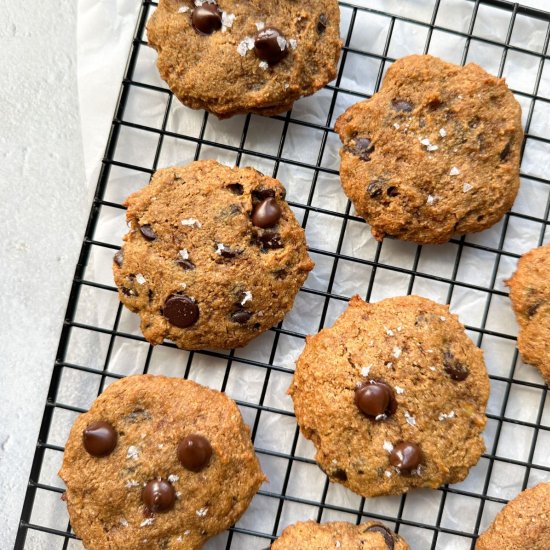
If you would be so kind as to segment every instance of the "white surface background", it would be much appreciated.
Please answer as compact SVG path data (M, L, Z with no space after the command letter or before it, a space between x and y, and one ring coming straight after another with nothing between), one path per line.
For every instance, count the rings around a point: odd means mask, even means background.
M35 3L0 0L0 11L2 15L0 61L3 71L0 87L0 223L2 237L0 247L0 307L2 312L0 364L0 419L0 539L2 548L12 548L22 503L71 282L86 222L95 181L94 168L103 151L133 28L133 16L140 0L80 0L42 0L39 11ZM77 9L104 22L104 34L87 35L85 27L79 34L80 53L101 59L103 73L81 74L80 88L77 92L77 46L76 23ZM79 95L84 105L93 97L99 111L85 115L86 136L95 136L84 140L87 170L85 169L79 114ZM523 3L546 9L550 7L548 0L534 0ZM387 0L387 6L395 5L394 1Z

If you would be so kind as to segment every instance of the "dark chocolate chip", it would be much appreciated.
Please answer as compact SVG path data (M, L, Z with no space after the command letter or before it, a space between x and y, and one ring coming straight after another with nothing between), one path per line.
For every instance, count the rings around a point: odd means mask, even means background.
M372 380L358 386L355 391L355 403L359 410L365 415L372 418L376 418L381 415L390 416L396 412L397 404L393 389L387 384L381 381L376 381Z
M113 261L120 267L122 267L123 263L124 255L124 251L125 250L121 249L114 254Z
M273 272L273 277L278 280L285 280L288 275L287 271L284 269L278 269Z
M199 308L193 299L183 294L172 294L166 301L162 312L164 317L173 325L179 328L186 328L195 324L199 318Z
M279 233L266 231L261 235L259 236L259 240L261 243L263 249L279 249L283 247L282 239Z
M254 47L255 52L258 58L266 62L270 65L275 65L287 56L289 52L288 45L286 40L278 29L271 27L267 27L258 32L255 38Z
M399 194L397 189L395 186L391 186L387 188L386 193L388 196L393 197L397 196Z
M221 29L222 25L222 20L221 13L216 3L203 2L202 5L194 8L191 15L192 25L197 32L204 35L209 35L216 31Z
M463 381L468 377L469 373L469 369L464 365L457 360L451 352L446 351L444 354L444 369L446 373L450 376L450 378L456 381Z
M242 251L232 249L220 243L217 246L217 248L216 253L220 255L222 257L228 259L234 258L239 255Z
M367 188L367 193L368 193L370 197L374 198L379 197L382 193L383 182L379 179L376 179L369 183L368 187Z
M141 233L146 240L150 241L154 241L157 237L150 224L146 224L144 225L140 225L138 226Z
M317 26L317 30L319 34L324 33L327 27L328 23L328 19L326 15L327 14L322 13L319 17L318 19Z
M232 321L242 325L246 324L250 319L252 315L251 312L244 310L239 310L233 313L232 312L231 319Z
M243 195L244 191L244 186L239 183L232 183L234 184L229 184L227 187L233 194L238 195Z
M422 458L422 453L420 448L417 444L410 442L401 442L395 445L390 454L389 458L391 465L397 468L403 473L409 473L420 465Z
M187 270L191 270L195 269L195 265L192 261L188 260L189 259L184 260L180 258L176 260L176 264L183 269L187 271Z
M87 425L83 432L83 443L84 447L89 454L95 457L103 457L109 455L114 449L117 443L118 435L115 429L110 423L103 421L96 421Z
M256 206L252 214L252 222L256 227L265 228L269 228L276 225L281 217L282 211L275 198L267 198Z
M347 473L342 469L336 469L332 474L333 477L341 481L347 481L348 477L347 478Z
M148 510L154 513L162 512L166 512L172 509L176 500L176 493L174 488L170 482L160 479L154 479L147 483L142 492L142 500Z
M151 303L154 297L154 293L150 288L148 291L148 301Z
M397 99L392 102L392 107L397 111L406 112L410 112L413 110L413 106L410 102L403 100Z
M276 195L275 189L271 188L264 188L260 187L252 192L252 197L257 201L262 201L268 198L275 197Z
M500 154L500 160L503 161L503 162L507 160L510 154L511 150L511 141L508 141L508 142L503 149Z
M394 550L394 544L395 544L393 536L390 530L385 527L385 526L377 524L378 525L373 525L367 528L365 532L376 532L380 533L383 537L386 544L389 550Z
M121 290L124 295L130 297L137 296L137 294L134 290L123 286L122 288L121 286Z
M242 208L241 205L237 204L231 204L229 207L229 215L232 216L233 216L242 212Z
M347 151L360 158L365 161L369 161L372 153L374 152L375 148L370 139L368 138L356 138L354 141L354 145L346 148Z
M541 305L541 303L539 302L532 305L527 309L527 313L528 317L530 317L534 316Z
M212 448L210 443L204 436L193 434L186 437L178 443L177 455L180 462L185 468L194 472L198 472L205 468L208 464L212 455Z

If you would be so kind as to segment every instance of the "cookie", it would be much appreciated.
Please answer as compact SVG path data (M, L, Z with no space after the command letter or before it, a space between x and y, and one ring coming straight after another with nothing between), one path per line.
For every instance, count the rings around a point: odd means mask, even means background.
M146 339L155 346L167 338L186 349L219 348L229 349L246 345L251 339L280 322L293 305L295 296L314 264L308 256L304 233L285 200L285 190L277 180L263 175L252 168L230 168L213 161L198 161L187 166L164 169L155 173L149 185L130 196L126 201L129 232L124 238L125 243L121 251L115 255L113 265L114 277L122 303L141 317L141 329Z
M550 483L542 483L534 487L525 490L503 508L487 531L477 539L475 550L548 550L550 546Z
M223 394L187 380L148 375L135 375L113 383L96 400L88 412L79 416L72 428L66 446L60 475L67 486L65 496L72 526L88 550L127 549L199 549L209 538L231 526L244 512L265 478L254 452L249 432L235 403Z
M272 550L320 550L338 548L342 550L355 550L359 548L363 550L409 550L409 546L402 538L378 522L370 522L356 526L347 522L334 522L321 524L311 521L297 523L286 528L279 539L274 542L271 547Z
M350 301L349 306L332 327L306 339L306 346L298 360L289 392L292 397L297 421L304 436L313 442L317 450L315 459L331 481L340 483L362 496L400 494L416 487L434 487L463 480L484 451L482 432L486 423L485 410L489 392L489 382L482 353L467 336L457 317L449 312L448 307L417 296L395 297L369 305L356 295Z
M550 384L550 277L550 243L524 254L520 259L516 272L507 283L510 288L510 298L519 325L518 348L522 356L523 361L539 369L547 384Z
M336 77L336 70L341 48L339 24L339 9L337 0L252 0L245 2L234 0L205 1L179 0L161 0L147 25L148 43L158 51L157 65L161 76L181 102L194 109L205 109L223 118L242 113L253 113L271 115L288 111L297 99L314 93Z
M414 55L398 60L389 68L380 91L369 100L355 104L339 117L335 128L342 141L340 174L343 187L358 213L371 225L373 236L380 241L387 236L423 244L448 242L452 235L483 231L499 221L512 205L519 189L519 168L523 132L521 124L521 108L503 79L492 76L476 64L460 67L428 55Z

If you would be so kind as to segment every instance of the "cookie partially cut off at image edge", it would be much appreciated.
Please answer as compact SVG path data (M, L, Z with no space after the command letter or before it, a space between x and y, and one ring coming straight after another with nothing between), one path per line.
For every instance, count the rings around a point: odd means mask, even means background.
M404 539L380 523L376 522L368 522L357 526L347 522L332 522L321 524L311 521L305 521L288 526L281 535L271 546L271 550L301 550L324 549L356 550L360 548L364 550L409 550L409 546Z
M547 385L550 383L550 243L525 253L519 260L516 272L507 283L510 288L510 299L519 325L518 348L525 363L535 366L541 373Z
M280 322L293 305L295 297L314 265L307 253L305 234L285 200L285 190L281 183L251 168L231 168L213 161L198 161L186 166L164 169L155 173L149 185L133 194L126 200L129 229L122 250L114 256L113 271L121 303L141 316L141 329L146 339L155 346L168 338L184 349L221 348L226 349L243 346L260 334Z
M340 174L344 191L353 203L357 212L371 225L373 236L380 241L387 236L422 244L445 243L454 235L481 231L497 223L512 206L519 188L519 169L523 132L521 124L521 108L503 79L492 76L476 64L459 67L428 55L413 55L398 60L389 68L379 92L370 99L351 106L337 121L335 128L342 141Z
M417 296L390 298L371 305L356 296L350 300L348 308L331 327L307 338L305 348L298 360L289 393L292 397L297 421L303 435L315 444L317 463L333 482L340 483L364 497L403 493L414 487L436 488L443 484L460 482L478 461L485 448L481 433L486 423L485 410L489 392L489 381L481 352L467 336L456 315L450 313L447 307Z
M65 448L63 464L59 474L66 484L65 496L72 527L88 550L181 548L188 550L198 550L211 537L228 528L239 519L266 478L262 472L251 442L250 434L235 403L224 394L187 380L149 375L135 375L113 383L94 401L89 411L76 418Z
M497 515L495 519L486 532L479 537L474 550L548 550L550 546L550 483L541 483L536 486L524 491L506 505Z
M299 2L284 0L252 0L245 2L233 0L206 1L198 4L190 0L161 0L147 25L148 43L158 51L157 65L161 76L182 103L194 109L204 108L222 118L245 113L253 113L269 116L288 111L297 99L314 93L335 78L342 43L340 37L340 14L337 0L303 0Z

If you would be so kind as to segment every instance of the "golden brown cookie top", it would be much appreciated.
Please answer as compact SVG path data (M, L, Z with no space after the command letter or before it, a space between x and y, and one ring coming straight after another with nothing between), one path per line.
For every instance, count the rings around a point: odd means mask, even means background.
M160 0L159 5L148 23L147 29L149 42L158 52L157 65L161 76L182 102L193 108L204 108L221 117L250 112L270 115L288 110L294 101L303 96L312 94L334 78L341 47L338 2L334 0L276 0L239 2L235 0L195 2L191 0Z
M524 361L538 368L548 385L550 381L550 243L525 253L520 259L516 272L507 283L510 288L510 298L519 324L518 347Z
M486 532L479 537L476 543L475 550L548 550L550 546L550 483L542 483L536 486L526 490L521 493L504 507Z
M131 230L125 237L122 252L115 255L113 270L121 301L130 309L141 316L141 327L146 339L155 345L167 337L185 349L217 348L227 349L243 346L259 334L277 324L292 307L295 296L313 266L307 252L304 233L285 200L285 190L277 180L263 175L252 168L230 168L213 161L198 161L186 166L164 169L155 173L150 184L127 198L127 219Z
M447 307L417 296L390 298L371 305L356 296L351 299L349 306L332 327L307 338L305 349L297 362L295 374L289 392L293 399L297 421L304 436L312 440L317 449L316 460L332 481L340 483L363 496L403 493L414 487L434 487L463 480L484 451L482 432L486 422L485 409L489 392L489 382L481 352L464 333L464 327Z
M271 550L326 550L330 549L353 550L360 548L364 550L409 550L409 545L398 535L378 522L370 522L356 526L347 522L333 522L321 524L311 521L297 523L286 528L281 535L271 546Z
M148 375L136 375L114 382L96 400L88 412L79 416L72 428L65 449L63 465L59 474L67 485L66 498L72 526L88 550L101 550L115 548L171 548L198 549L209 538L232 525L244 512L265 478L255 455L248 430L235 403L223 394L187 380Z
M396 61L389 69L379 92L369 100L355 104L339 117L335 127L343 143L341 151L341 178L344 189L357 211L372 227L372 233L378 239L389 236L418 243L444 243L455 233L462 234L484 230L494 224L511 208L519 187L519 165L523 133L521 125L521 108L503 79L492 76L476 64L460 67L428 55L413 55Z

